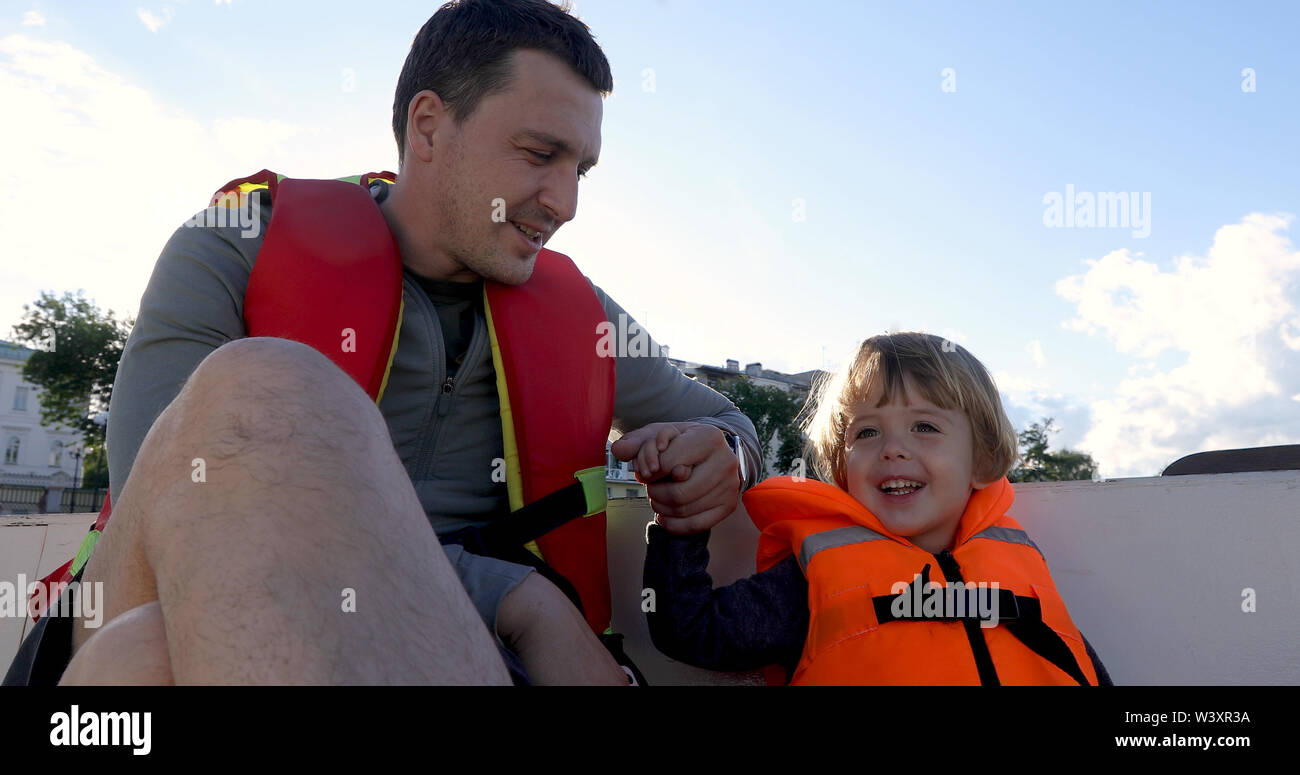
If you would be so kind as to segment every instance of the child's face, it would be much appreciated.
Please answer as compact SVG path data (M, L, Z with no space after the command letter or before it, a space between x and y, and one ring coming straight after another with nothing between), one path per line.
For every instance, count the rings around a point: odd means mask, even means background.
M846 473L849 493L882 521L888 530L935 554L951 547L955 532L973 489L988 485L973 479L973 437L969 420L963 410L942 410L925 399L909 375L903 376L908 404L900 403L903 397L895 394L893 403L877 407L884 390L879 384L862 402L847 407L849 419L845 439ZM921 487L892 487L894 495L880 488L893 480L911 480Z

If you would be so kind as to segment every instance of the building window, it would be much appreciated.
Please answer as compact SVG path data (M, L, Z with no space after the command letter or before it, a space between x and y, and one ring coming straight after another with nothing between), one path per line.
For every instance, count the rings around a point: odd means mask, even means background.
M53 467L61 467L62 463L62 458L63 446L62 442L56 441L51 445L50 460L50 465Z
M25 411L27 404L27 397L29 388L26 386L20 386L16 387L13 409L17 411Z
M19 438L15 436L11 436L6 443L4 460L6 464L17 464L20 446L20 442Z

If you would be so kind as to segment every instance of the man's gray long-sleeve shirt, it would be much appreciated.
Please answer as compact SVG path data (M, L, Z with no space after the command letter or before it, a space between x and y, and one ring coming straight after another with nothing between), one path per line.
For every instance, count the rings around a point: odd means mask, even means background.
M120 494L148 430L202 360L223 343L246 336L242 307L248 280L270 220L271 205L265 195L255 194L244 207L242 224L233 216L201 220L223 226L182 226L165 245L141 301L139 316L124 350L115 381L107 435L111 490ZM470 525L481 526L508 513L505 484L493 481L494 459L504 457L497 393L485 318L478 311L465 359L448 385L443 333L433 303L409 270L403 271L404 314L387 387L379 405L395 447L433 528L443 534ZM685 376L663 357L617 357L614 428L624 433L653 422L698 421L729 429L742 439L748 472L759 470L757 437L752 423L723 396ZM493 625L498 601L528 572L524 567L456 551L451 558L488 625ZM632 323L631 317L599 288L592 286L611 323ZM381 201L387 192L382 184L372 190Z

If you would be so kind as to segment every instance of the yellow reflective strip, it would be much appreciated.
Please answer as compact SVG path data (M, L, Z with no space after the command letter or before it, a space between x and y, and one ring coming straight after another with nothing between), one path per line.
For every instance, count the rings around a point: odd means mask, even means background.
M522 482L519 459L508 388L500 345L493 321L492 311L485 284L484 289L484 304L499 399L506 468L506 479L509 505L512 512L523 507Z
M545 560L540 548L535 541L530 541L524 546L527 549L540 559Z
M404 312L404 297L399 300L399 312L397 318L396 326L392 334L393 338L392 344L385 368L383 378L375 400L376 404L381 401L387 386L400 337L400 333Z
M241 208L247 201L249 192L260 189L269 189L267 184L245 182L240 184L236 188L223 192L214 199L213 206L221 206L231 209Z

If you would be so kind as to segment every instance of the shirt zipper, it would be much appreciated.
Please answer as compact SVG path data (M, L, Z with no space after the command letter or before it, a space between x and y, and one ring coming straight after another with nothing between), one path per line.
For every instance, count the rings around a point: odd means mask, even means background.
M404 276L404 288L409 288L414 305L422 312L427 323L430 334L429 349L431 353L430 365L435 379L442 376L440 389L431 396L432 402L429 408L425 427L438 424L438 418L447 414L445 405L450 397L448 388L454 389L452 378L446 374L445 355L440 322L431 301L423 289L414 281ZM435 440L428 437L427 433L421 433L418 461L413 478L416 481L427 479L432 468L432 462L435 455Z

